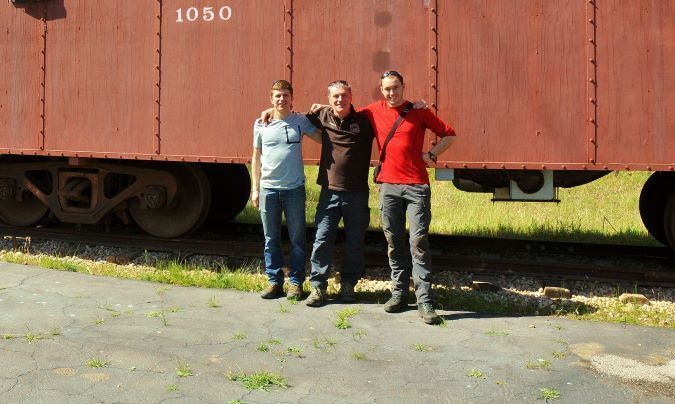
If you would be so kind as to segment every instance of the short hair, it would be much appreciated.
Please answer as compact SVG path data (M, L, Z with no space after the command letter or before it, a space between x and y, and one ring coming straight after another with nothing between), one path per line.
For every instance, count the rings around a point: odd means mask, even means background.
M403 76L398 72L394 70L389 70L391 71L385 71L382 75L380 79L381 81L387 77L392 76L397 77L400 81L402 85L404 82Z
M272 87L271 86L271 91L273 91L288 90L291 95L293 95L293 88L290 82L289 82L285 80L276 80L275 82L274 80Z
M328 86L328 94L330 95L332 89L342 88L348 90L350 94L351 92L351 88L347 81L345 80L338 80L331 82Z

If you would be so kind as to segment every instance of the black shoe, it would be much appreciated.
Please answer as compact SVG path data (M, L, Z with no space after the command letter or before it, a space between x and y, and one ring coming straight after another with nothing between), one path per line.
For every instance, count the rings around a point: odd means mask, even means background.
M406 297L402 294L392 294L392 296L384 305L384 310L389 313L397 313L407 306L407 301Z
M426 324L441 324L441 317L437 315L432 304L430 303L419 303L418 306L418 310L420 315L423 319Z
M351 284L345 283L341 283L341 288L339 296L340 301L344 303L353 303L356 301L356 297L355 293L354 288Z

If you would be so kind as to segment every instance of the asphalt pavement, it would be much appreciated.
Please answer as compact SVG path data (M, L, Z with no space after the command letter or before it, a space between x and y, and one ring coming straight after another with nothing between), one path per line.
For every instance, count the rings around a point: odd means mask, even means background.
M458 403L537 402L576 403L672 403L675 399L675 330L581 321L550 317L507 317L468 312L440 311L446 322L441 326L424 325L413 306L403 313L385 314L381 304L359 303L348 305L333 303L317 309L283 299L264 301L256 293L177 286L86 275L11 264L0 264L0 403L56 403L174 403Z

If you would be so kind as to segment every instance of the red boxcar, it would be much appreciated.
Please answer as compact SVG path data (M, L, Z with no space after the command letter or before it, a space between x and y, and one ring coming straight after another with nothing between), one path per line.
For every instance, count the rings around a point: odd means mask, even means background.
M465 191L493 192L496 200L556 200L555 187L580 185L615 170L654 170L641 195L641 213L649 233L675 248L675 77L675 0L574 0L375 0L141 0L12 0L0 6L0 219L16 226L38 223L49 210L62 221L91 224L114 213L126 220L128 213L148 233L169 237L193 230L210 214L214 220L231 220L245 205L251 187L246 168L252 149L252 122L268 104L269 87L275 79L286 78L294 82L296 109L305 110L311 103L325 100L326 84L341 77L351 82L357 107L380 98L378 75L391 68L405 74L407 98L426 100L460 135L435 172ZM307 164L317 163L318 147L308 144L304 152Z

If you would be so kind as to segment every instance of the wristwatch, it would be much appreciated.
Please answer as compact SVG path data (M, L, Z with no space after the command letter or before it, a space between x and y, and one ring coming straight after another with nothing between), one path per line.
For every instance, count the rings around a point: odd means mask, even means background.
M426 153L431 160L435 163L437 162L437 156L433 153L430 151L429 151Z

